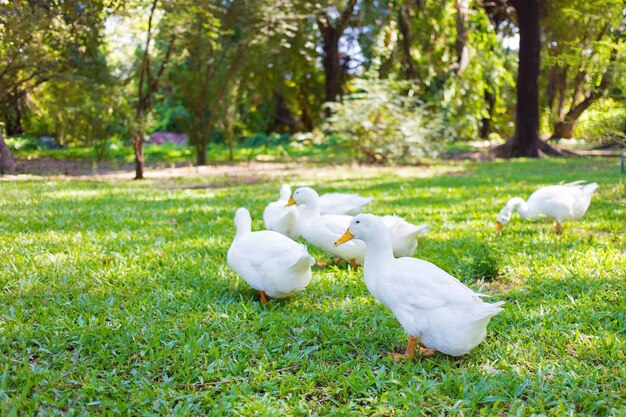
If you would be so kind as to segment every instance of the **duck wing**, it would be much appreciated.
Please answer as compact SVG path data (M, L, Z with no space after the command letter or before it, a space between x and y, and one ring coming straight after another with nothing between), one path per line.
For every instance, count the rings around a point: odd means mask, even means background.
M405 298L412 307L422 309L433 309L449 305L457 305L482 303L481 298L485 296L473 291L450 274L433 264L424 260L413 258L397 258L393 264L394 276L391 285L393 291Z

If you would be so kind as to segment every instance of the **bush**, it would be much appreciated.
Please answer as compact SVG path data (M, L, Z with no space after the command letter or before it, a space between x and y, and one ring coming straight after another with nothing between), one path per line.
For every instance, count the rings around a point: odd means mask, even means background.
M327 104L332 113L325 128L328 133L346 137L349 145L357 152L359 159L378 163L391 161L404 162L414 158L437 155L446 141L453 135L444 124L440 115L430 112L415 96L407 84L399 82L372 80L358 80L354 83L357 91L344 97L342 102Z
M36 137L30 136L17 136L13 137L6 137L5 142L8 148L12 151L28 151L37 150L42 148Z
M262 133L255 133L255 134L247 138L244 143L244 147L247 148L273 147L280 146L285 146L289 145L290 139L290 134L283 134L273 133L269 135Z

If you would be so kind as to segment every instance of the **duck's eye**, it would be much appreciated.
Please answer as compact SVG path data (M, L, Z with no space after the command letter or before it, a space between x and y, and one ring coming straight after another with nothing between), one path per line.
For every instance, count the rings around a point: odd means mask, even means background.
M359 222L361 221L356 221L357 224L361 223Z

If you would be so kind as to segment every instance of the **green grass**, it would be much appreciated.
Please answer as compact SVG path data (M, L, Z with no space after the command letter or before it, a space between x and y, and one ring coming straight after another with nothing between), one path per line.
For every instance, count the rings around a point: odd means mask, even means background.
M340 149L332 142L327 144L307 144L293 143L289 145L269 146L260 145L246 146L239 144L233 149L233 160L237 162L262 161L281 161L304 160L315 163L325 163L329 158L335 161L349 163L353 158L350 153L344 149ZM195 147L187 145L183 146L171 143L156 145L148 143L144 145L145 162L165 162L169 163L186 162L196 162L196 152ZM62 160L97 160L94 147L69 147L60 149L13 149L14 156L23 158L34 159L46 157ZM125 146L116 144L108 148L102 160L130 163L134 161L134 152L131 146ZM207 145L207 160L212 161L228 162L230 155L227 145L219 143Z
M0 183L0 415L74 415L123 413L129 415L241 414L246 415L558 415L624 415L626 411L626 186L614 160L552 159L539 161L447 164L413 169L410 177L344 167L317 181L304 169L299 177L287 173L290 183L313 185L321 191L355 191L377 197L369 209L375 213L398 213L413 222L428 222L431 231L421 240L417 255L438 264L474 288L507 302L505 311L491 320L487 339L466 357L456 359L440 355L411 362L392 362L386 352L403 349L406 337L392 314L369 295L361 276L343 265L315 269L313 282L301 294L261 306L256 293L226 266L225 255L233 234L232 216L239 205L249 207L257 230L264 204L275 199L280 181L275 179L235 186L221 178L184 178L156 182L32 180ZM564 235L554 236L552 224L523 221L516 216L500 237L493 234L495 215L510 196L526 196L538 186L581 179L598 182L600 187L585 218L566 225ZM311 248L320 261L326 256Z

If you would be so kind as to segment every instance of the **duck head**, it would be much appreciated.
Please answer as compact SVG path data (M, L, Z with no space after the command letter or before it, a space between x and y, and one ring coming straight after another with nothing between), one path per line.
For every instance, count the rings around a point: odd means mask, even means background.
M319 196L317 192L313 189L309 187L300 187L294 191L294 192L285 207L290 206L295 204L300 205L313 205L312 203L319 201Z
M498 233L502 231L503 227L507 225L511 219L514 207L509 201L502 209L497 216L496 221L496 232Z
M387 229L382 219L372 214L359 214L352 219L347 230L333 245L338 246L353 239L358 239L364 241L368 241L379 238L382 235L388 235Z

